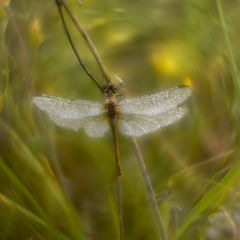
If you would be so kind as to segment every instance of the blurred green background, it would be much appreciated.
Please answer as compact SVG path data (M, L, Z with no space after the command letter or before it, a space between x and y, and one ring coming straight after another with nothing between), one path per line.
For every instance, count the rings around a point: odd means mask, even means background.
M118 75L124 80L127 96L137 96L151 93L182 84L190 86L194 92L189 104L190 112L188 116L179 122L162 130L139 139L140 146L148 169L170 239L240 239L239 228L240 224L239 185L239 148L240 144L239 119L240 82L237 68L240 60L240 8L239 1L175 0L124 1L112 0L99 1L93 0L82 0L83 6L76 0L68 0L70 6L96 45L111 75ZM101 139L89 138L82 129L78 133L55 126L45 114L32 105L32 97L44 93L70 98L76 98L103 101L102 97L95 85L90 81L78 63L64 32L54 0L0 0L0 218L0 239L118 239L118 225L115 195L115 177L114 156L110 134ZM157 227L144 183L129 139L120 135L120 151L123 168L123 202L125 231L126 239L160 239L159 231ZM104 83L97 66L86 45L75 28L66 16L74 40L85 63L102 84Z

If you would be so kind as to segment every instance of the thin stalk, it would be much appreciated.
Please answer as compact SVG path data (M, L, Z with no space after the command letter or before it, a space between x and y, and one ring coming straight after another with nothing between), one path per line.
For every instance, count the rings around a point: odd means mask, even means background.
M118 202L119 220L120 238L120 240L124 240L124 233L123 218L122 199L122 173L120 159L119 147L117 135L117 131L116 122L112 122L111 125L113 137L114 143L115 161L116 168L117 182L117 198Z
M73 22L76 27L87 44L92 54L96 61L103 76L107 83L112 83L112 81L110 75L109 75L105 66L103 63L103 62L99 53L93 42L78 20L65 0L56 0L58 4L61 4L64 8Z
M64 30L66 34L70 44L72 48L79 63L83 69L86 73L92 80L97 86L100 90L101 91L102 91L102 87L101 86L96 79L87 68L84 64L76 48L70 33L68 27L66 23L62 9L62 5L60 4L58 0L56 0L56 2L58 9L59 13L63 26Z
M229 54L231 67L231 71L233 79L234 85L238 93L238 97L240 94L240 80L239 76L236 62L232 48L231 42L229 36L227 29L227 26L223 11L222 7L221 2L220 0L216 0L216 2L219 14L222 27L225 40L227 48Z
M142 156L141 151L135 137L131 137L131 139L133 146L137 159L138 163L142 173L149 195L152 205L154 213L156 217L157 223L159 227L161 234L163 240L168 240L168 236L166 231L165 228L162 217L161 218L160 210L158 205L157 200L155 196L150 177L147 171L146 164L145 166L144 160Z
M122 180L121 176L117 176L117 192L118 206L119 222L119 226L120 240L124 240L124 233L123 216L122 199Z

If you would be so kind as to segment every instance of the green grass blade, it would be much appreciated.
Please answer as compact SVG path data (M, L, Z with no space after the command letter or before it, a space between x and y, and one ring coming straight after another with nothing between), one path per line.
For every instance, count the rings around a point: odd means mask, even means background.
M6 45L6 38L5 40L6 29L8 21L8 16L7 11L5 11L3 10L0 14L0 50L1 54L0 63L0 80L1 78L0 87L0 102L1 100L2 95L6 95L9 85L9 72L8 59Z
M13 186L13 188L18 190L19 191L30 201L32 205L40 216L45 219L49 219L48 218L46 214L40 206L36 200L33 196L21 181L14 173L6 164L0 157L0 170L2 170L7 176L10 181L11 186Z
M39 232L43 231L48 233L52 235L50 236L53 237L58 240L70 240L70 239L58 230L30 211L20 205L16 202L10 199L4 195L0 193L0 202L5 206L12 208L27 219L33 225L40 230Z
M181 237L182 235L189 226L205 211L211 207L213 207L219 204L219 198L222 201L225 196L228 192L229 190L239 177L240 175L240 161L238 161L234 167L229 171L217 185L211 190L199 201L186 218L178 228L177 233L177 238Z
M83 239L83 233L81 221L74 208L64 195L59 186L57 182L53 180L49 173L45 169L37 158L33 155L31 151L28 147L20 138L13 129L1 120L0 119L0 124L10 137L12 144L13 142L14 151L22 158L18 160L23 162L21 164L27 165L30 169L35 178L38 178L41 183L45 185L46 190L48 193L48 199L55 204L58 208L66 222L66 227L68 224L68 229L71 233L74 239Z
M224 36L227 48L227 50L229 54L231 67L232 74L234 85L238 94L236 95L240 96L240 80L234 54L233 52L231 43L229 35L227 30L227 26L223 11L221 2L220 0L216 0L218 10L220 18L221 24L223 31Z

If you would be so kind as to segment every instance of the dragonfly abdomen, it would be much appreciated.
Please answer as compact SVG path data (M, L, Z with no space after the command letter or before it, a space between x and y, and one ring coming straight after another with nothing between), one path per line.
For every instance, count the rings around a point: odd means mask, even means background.
M115 102L111 99L107 99L106 103L105 104L107 118L109 119L110 123L116 122L115 121L117 118L118 114L117 110L117 106Z

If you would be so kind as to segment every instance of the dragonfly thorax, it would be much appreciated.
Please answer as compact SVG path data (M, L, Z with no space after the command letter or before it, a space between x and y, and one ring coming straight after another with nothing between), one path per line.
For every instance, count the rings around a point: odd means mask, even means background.
M103 90L106 97L111 97L116 93L118 88L117 87L114 83L107 83L107 84L103 86Z

